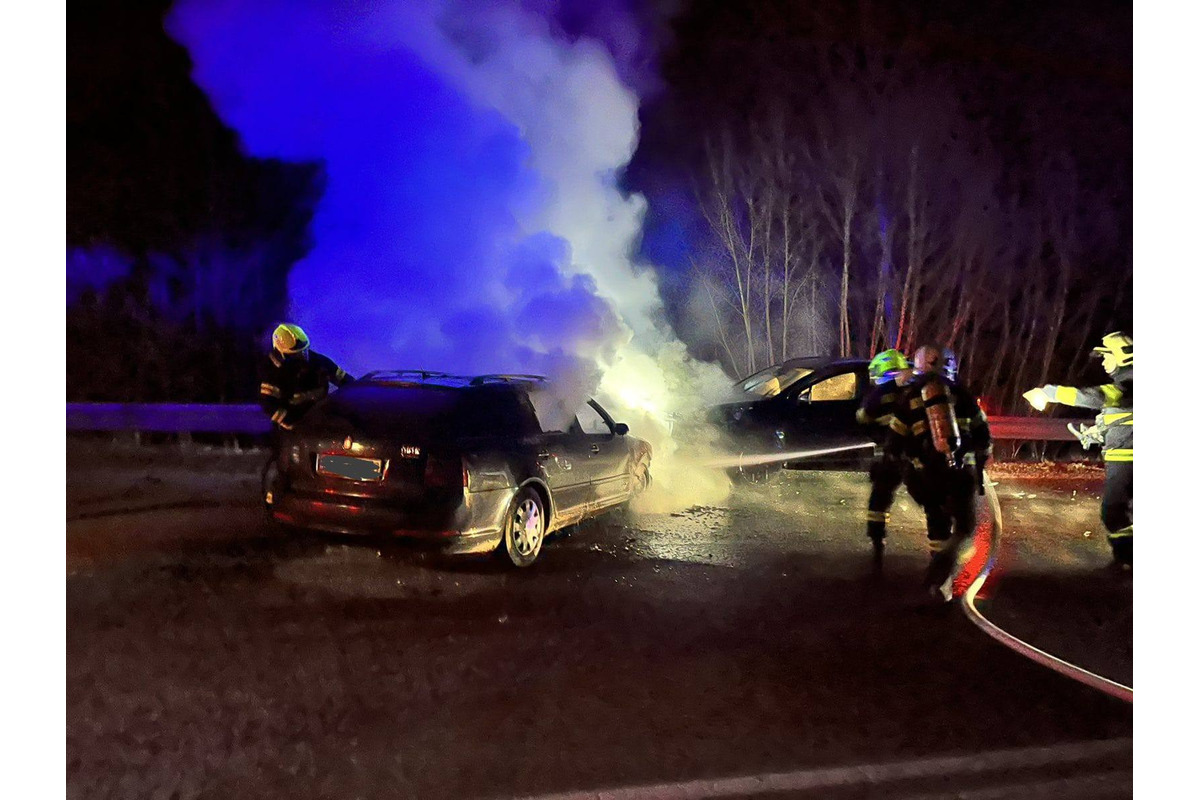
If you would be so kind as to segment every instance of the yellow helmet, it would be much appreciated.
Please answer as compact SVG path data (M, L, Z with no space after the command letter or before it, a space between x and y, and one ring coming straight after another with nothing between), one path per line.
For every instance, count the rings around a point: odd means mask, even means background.
M1130 336L1122 332L1112 332L1103 337L1101 346L1094 348L1093 352L1102 357L1104 369L1110 374L1120 367L1133 366L1133 341Z
M278 325L272 336L272 344L276 350L285 355L292 355L301 353L307 350L309 346L309 338L300 326L290 323L286 323Z
M895 376L899 372L909 369L909 364L901 352L896 349L887 349L874 356L868 364L868 375L871 381L877 384Z

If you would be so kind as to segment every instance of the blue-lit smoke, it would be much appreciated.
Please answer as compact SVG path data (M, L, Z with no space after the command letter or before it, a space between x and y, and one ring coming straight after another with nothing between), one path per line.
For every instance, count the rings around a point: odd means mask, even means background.
M678 409L677 398L699 395L701 385L725 384L718 371L691 363L665 320L653 270L638 268L629 259L641 231L643 200L621 194L614 178L632 156L637 140L637 97L620 80L605 47L586 37L568 41L551 21L557 3L546 0L399 0L387 4L354 0L181 0L168 17L168 30L192 53L195 79L253 156L323 161L327 186L313 223L314 248L290 274L293 319L308 329L316 348L330 353L353 372L400 366L462 371L537 371L559 378L573 400L598 388L634 423Z
M471 371L540 370L558 372L611 361L625 334L609 303L600 298L594 278L562 231L536 224L559 213L550 207L569 203L553 176L539 170L528 134L470 84L489 78L478 65L502 57L515 67L521 54L489 54L488 48L512 44L481 25L483 17L510 27L531 22L514 7L401 4L376 8L362 2L186 2L173 9L168 29L188 46L195 62L194 76L254 156L323 161L328 185L313 224L314 250L293 269L289 286L294 318L309 329L317 347L328 350L354 371L410 366ZM534 84L500 88L512 103L555 100L553 88ZM595 134L540 156L589 161L609 154L580 151ZM554 65L530 63L528 77L544 81L536 72ZM573 110L546 106L544 114L569 114Z

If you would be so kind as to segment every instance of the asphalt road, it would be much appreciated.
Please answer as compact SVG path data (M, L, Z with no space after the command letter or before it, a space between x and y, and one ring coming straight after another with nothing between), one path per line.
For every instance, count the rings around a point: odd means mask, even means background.
M114 454L87 448L68 457L67 670L68 796L78 798L378 797L497 798L629 787L628 797L692 796L903 797L1122 797L1131 795L1132 708L1029 662L984 637L956 608L931 609L916 588L925 562L921 523L910 503L900 502L883 574L873 573L860 519L867 489L864 475L791 473L769 488L739 491L721 505L670 514L601 519L549 544L535 568L511 572L484 560L452 561L394 543L280 533L263 525L254 505L254 470L262 456ZM983 611L1041 647L1065 651L1117 679L1132 680L1132 586L1128 576L1109 570L1095 515L1096 475L1088 472L1000 481L1001 499L1012 533L999 580Z

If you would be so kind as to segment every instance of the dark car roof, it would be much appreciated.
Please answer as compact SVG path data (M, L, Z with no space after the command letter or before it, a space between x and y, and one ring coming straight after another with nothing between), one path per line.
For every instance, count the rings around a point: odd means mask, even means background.
M357 382L385 386L422 386L452 388L465 388L492 385L515 385L527 388L545 384L547 379L539 375L509 373L497 374L466 375L446 373L438 371L404 369L368 372Z

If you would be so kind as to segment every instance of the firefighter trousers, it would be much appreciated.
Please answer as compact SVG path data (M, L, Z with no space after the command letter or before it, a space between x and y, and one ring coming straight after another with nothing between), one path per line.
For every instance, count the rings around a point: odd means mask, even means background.
M887 524L890 519L890 509L893 503L896 491L903 481L904 475L903 463L898 459L890 457L879 457L872 463L869 473L871 488L868 500L867 523L867 534L872 540L880 541L887 537Z
M1132 563L1133 488L1133 461L1107 461L1104 491L1101 507L1101 519L1108 532L1108 539L1115 559L1122 563Z
M273 492L275 480L280 474L280 463L281 450L280 431L277 425L273 425L268 440L269 455L260 472L260 480L261 490L260 499L269 507L274 501Z
M905 483L914 500L922 506L925 512L931 558L926 577L926 586L941 586L953 572L961 546L973 536L977 520L976 499L976 479L973 465L953 468L946 464L927 465L916 462L906 471Z

